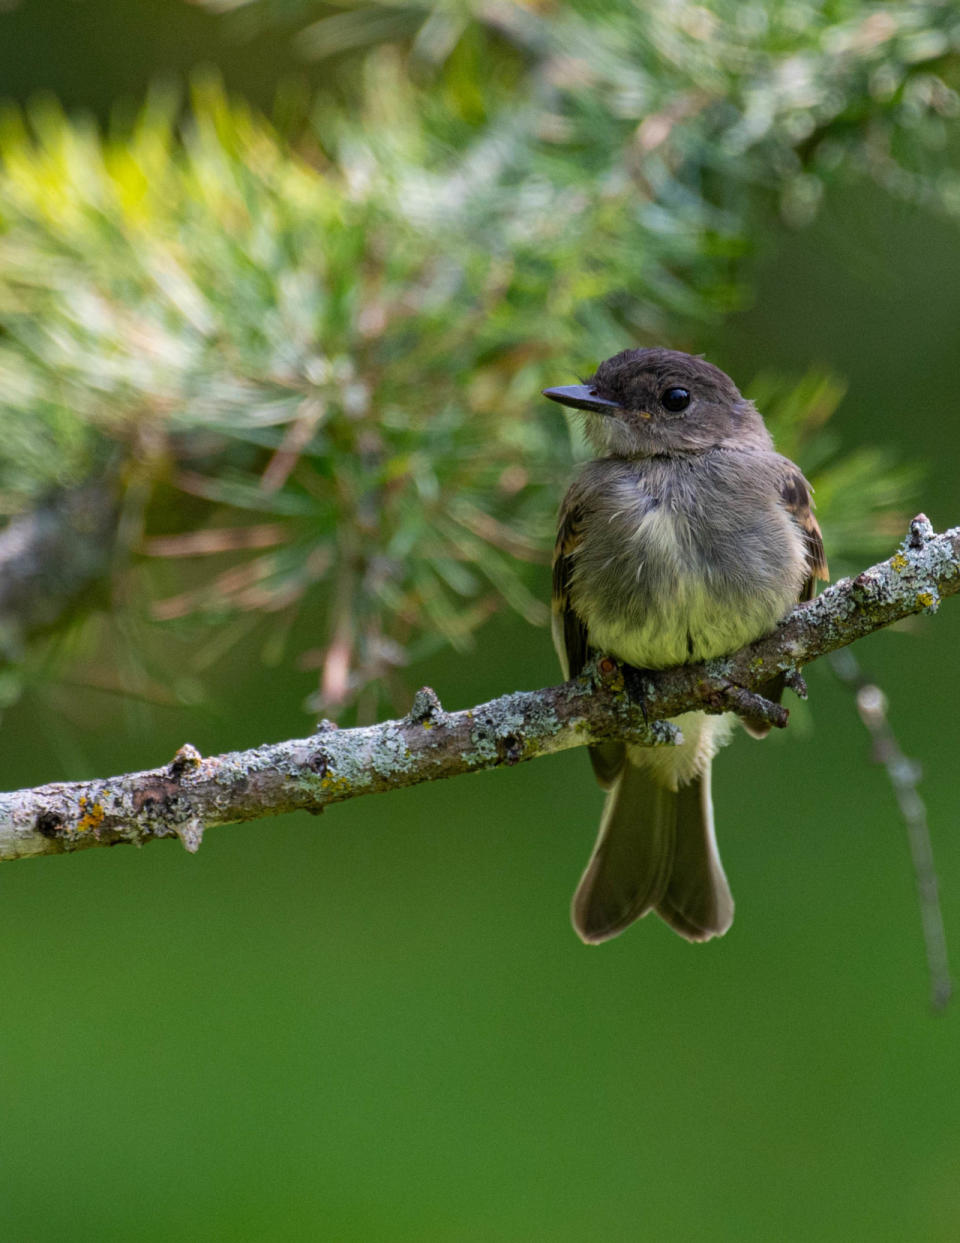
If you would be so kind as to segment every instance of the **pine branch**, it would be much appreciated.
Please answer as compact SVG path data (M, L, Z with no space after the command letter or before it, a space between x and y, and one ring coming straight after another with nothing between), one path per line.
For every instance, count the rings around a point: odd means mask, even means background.
M407 718L343 731L325 721L313 736L205 759L187 744L166 768L89 782L61 783L0 795L0 860L173 836L195 852L206 828L297 810L319 813L331 802L513 763L616 736L647 745L672 745L678 732L667 719L697 707L712 712L730 711L785 727L789 713L758 693L771 678L783 672L799 695L806 694L799 668L913 613L936 611L941 597L960 592L960 526L936 536L925 515L917 516L901 549L890 559L831 586L812 602L793 609L773 633L726 659L628 677L631 693L626 694L624 670L611 659L600 659L581 678L543 690L510 694L471 709L446 713L431 690L419 691Z
M118 506L112 483L101 476L96 482L52 493L34 509L14 517L0 533L0 653L5 659L16 660L29 637L53 627L109 570L115 549Z

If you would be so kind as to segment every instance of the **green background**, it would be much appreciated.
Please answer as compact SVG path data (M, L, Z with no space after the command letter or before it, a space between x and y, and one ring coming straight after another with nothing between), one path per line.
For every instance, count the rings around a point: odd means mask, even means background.
M685 1240L956 1240L960 1224L960 1007L932 1018L906 840L886 777L873 763L850 695L821 665L809 670L811 700L786 735L759 745L742 736L716 763L716 822L739 913L722 941L691 947L652 920L598 950L582 947L569 929L567 903L592 841L601 801L581 753L338 806L319 819L291 817L212 832L195 858L170 844L24 862L0 875L0 1042L0 1237L19 1240ZM700 344L744 384L759 370L831 364L850 384L835 425L845 445L884 442L928 469L915 501L940 529L959 522L956 481L960 444L960 256L955 229L866 187L831 196L813 227L757 229L756 302ZM309 732L301 707L312 675L261 667L239 650L206 709L161 713L84 691L71 703L28 694L3 720L2 788L156 766L188 739L207 754ZM248 49L228 45L208 18L182 6L45 3L0 13L0 94L25 98L39 86L102 111L162 71L217 59L231 85L261 99L287 64L283 40ZM857 654L886 690L903 748L922 762L949 938L960 956L960 846L956 837L960 605L948 600L940 616L865 641ZM503 618L487 626L471 656L445 656L413 671L452 708L557 679L547 634Z

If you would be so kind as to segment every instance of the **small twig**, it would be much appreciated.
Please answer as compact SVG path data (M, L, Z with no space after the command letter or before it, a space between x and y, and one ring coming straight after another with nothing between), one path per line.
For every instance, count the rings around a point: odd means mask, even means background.
M341 707L348 698L355 641L354 595L356 587L353 542L350 532L341 532L341 555L332 604L331 635L323 660L319 702L327 709Z
M216 555L229 551L275 547L285 541L288 533L280 522L272 522L240 527L211 527L174 535L149 537L143 540L142 551L148 556L166 558L180 558Z
M874 760L884 766L894 791L907 832L914 872L928 967L931 1003L934 1010L940 1012L945 1008L952 994L947 943L939 897L937 876L925 804L917 789L922 768L902 752L887 716L887 700L881 689L867 678L853 653L848 648L831 654L830 665L840 680L855 689L858 712L872 739Z
M789 720L789 711L778 703L772 701L757 693L732 684L716 696L715 703L717 707L730 711L750 722L761 724L768 724L781 729L786 728Z
M281 444L274 453L261 478L261 489L267 493L274 493L284 486L318 425L326 415L326 404L314 398L305 398L301 404L297 416L287 427Z

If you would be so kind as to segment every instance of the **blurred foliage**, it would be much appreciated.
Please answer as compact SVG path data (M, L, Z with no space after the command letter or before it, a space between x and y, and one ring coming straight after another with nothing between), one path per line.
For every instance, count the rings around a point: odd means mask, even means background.
M461 644L503 602L535 622L546 616L530 567L548 555L553 515L571 454L569 436L538 390L573 377L627 344L662 342L695 349L707 325L743 299L741 263L757 225L778 209L795 225L811 219L827 180L864 174L951 213L960 210L960 177L949 171L960 27L952 6L939 4L467 5L331 7L251 0L247 20L298 24L305 52L356 58L355 93L349 107L325 94L288 106L279 131L205 79L186 108L158 92L132 125L105 136L47 102L4 116L0 141L0 507L14 516L51 491L104 475L122 481L124 546L141 557L118 557L114 609L142 626L189 626L215 619L220 647L256 613L276 615L269 656L280 660L297 609L317 618L318 649L302 658L320 671L319 710L355 701L372 716L380 691L401 698L398 669L441 643ZM812 473L832 556L885 547L910 474L892 469L875 448L841 457L825 425L843 392L835 380L813 375L797 385L761 378L753 394L780 432L778 443Z
M956 126L960 15L950 1L870 4L859 0L767 0L763 3L609 0L568 3L462 0L457 3L326 3L315 0L202 0L206 7L232 15L251 36L268 27L299 27L295 42L304 58L342 58L351 50L391 41L404 49L406 74L424 87L423 104L427 126L452 133L452 122L481 129L505 101L515 110L518 96L536 113L527 119L530 134L559 148L580 148L580 178L600 172L635 176L652 199L669 193L671 210L677 210L679 184L693 202L705 196L722 208L731 189L745 182L772 186L788 219L804 223L816 210L826 181L841 167L866 171L889 190L950 212L960 211ZM518 91L516 64L523 70ZM720 179L704 186L711 172Z

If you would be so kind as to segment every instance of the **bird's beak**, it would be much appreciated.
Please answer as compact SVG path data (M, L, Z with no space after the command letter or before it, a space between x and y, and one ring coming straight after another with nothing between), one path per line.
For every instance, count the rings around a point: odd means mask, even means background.
M609 415L616 415L622 409L617 403L600 397L590 385L574 385L550 388L543 390L543 396L569 407Z

